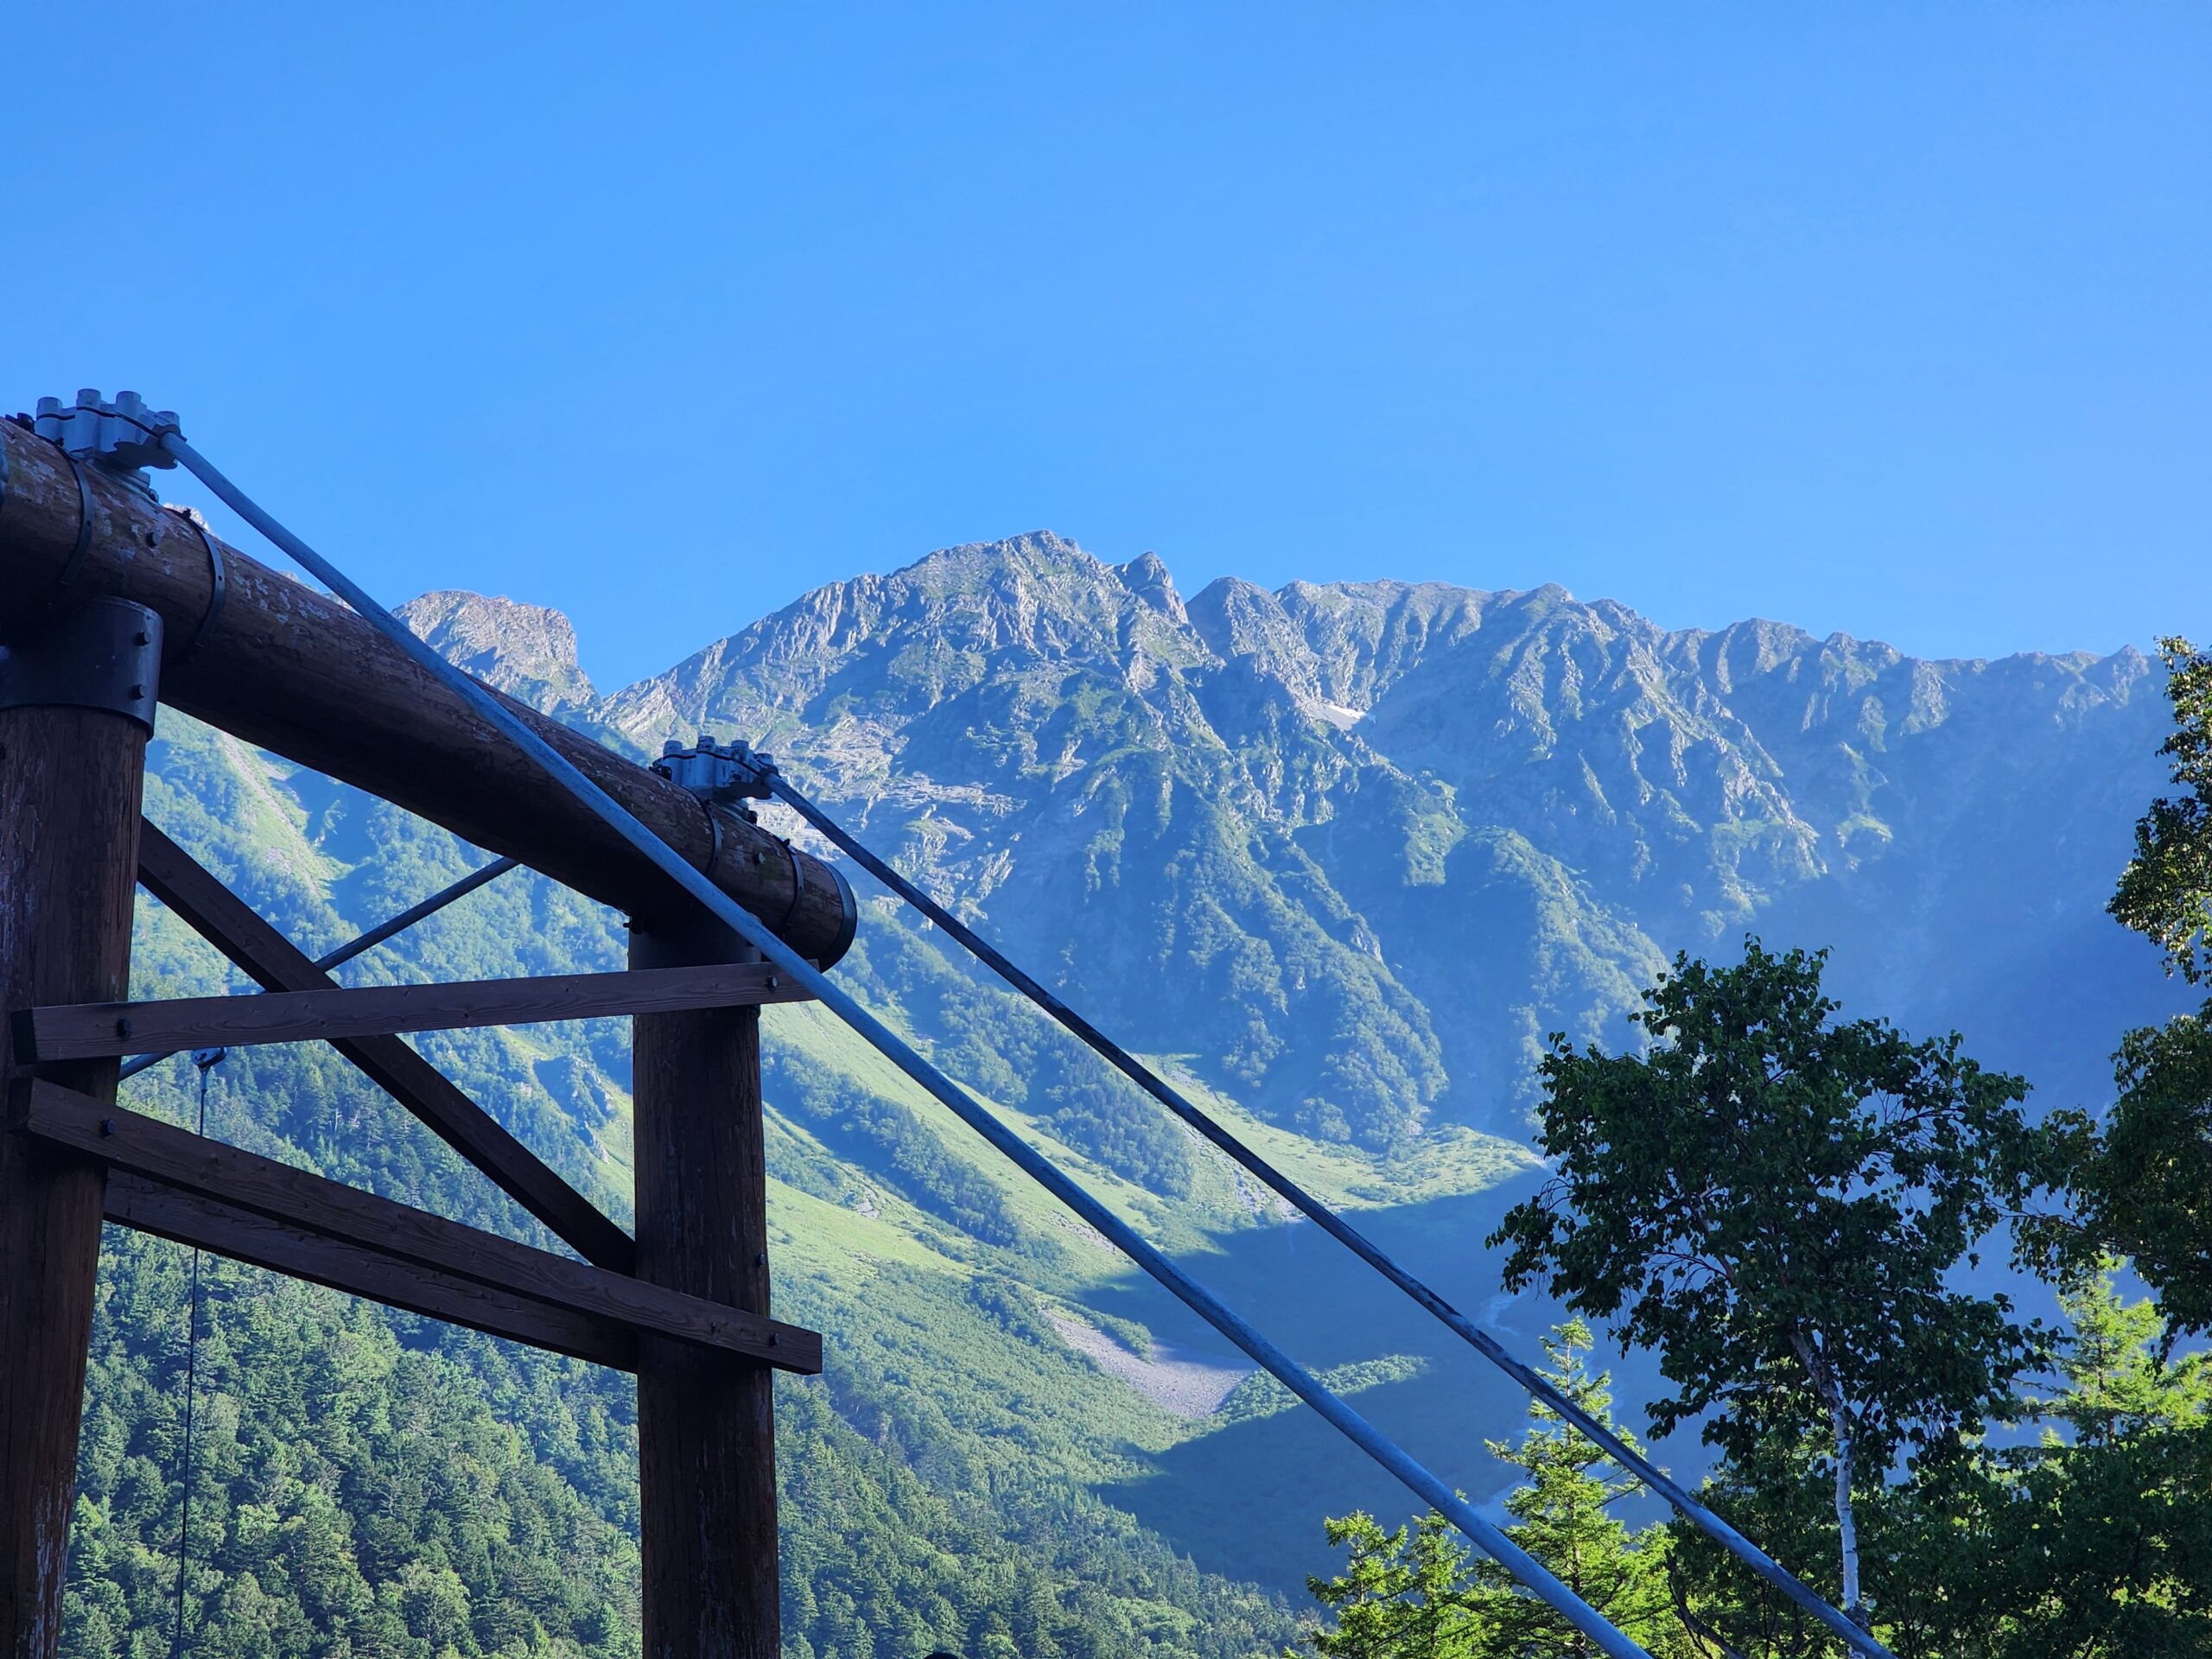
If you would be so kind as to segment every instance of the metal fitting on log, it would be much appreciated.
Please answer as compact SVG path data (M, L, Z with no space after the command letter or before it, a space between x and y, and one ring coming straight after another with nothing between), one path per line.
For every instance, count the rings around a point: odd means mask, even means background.
M116 596L154 610L175 638L206 629L188 658L172 664L159 700L251 743L389 800L492 852L510 855L649 926L682 923L695 904L518 751L344 605L212 538L99 468L75 468L62 449L10 421L0 423L0 642L15 638L43 612L65 574L72 596ZM829 966L849 948L858 916L851 889L834 867L789 846L729 808L710 804L550 717L507 698L518 714L630 811L802 954ZM223 604L213 607L216 569L224 574Z
M116 598L99 596L54 611L24 639L12 643L0 633L0 709L31 707L93 708L135 719L151 734L154 729L164 627L158 612Z

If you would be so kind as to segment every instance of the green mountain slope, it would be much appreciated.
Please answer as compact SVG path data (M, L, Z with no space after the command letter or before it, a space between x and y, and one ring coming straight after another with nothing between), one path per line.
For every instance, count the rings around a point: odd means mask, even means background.
M1114 568L1041 534L937 554L904 571L827 588L632 688L598 696L558 615L467 594L426 595L410 621L471 669L640 754L701 728L771 746L799 782L1063 990L1471 1307L1524 1334L1542 1310L1498 1303L1479 1239L1534 1169L1516 1140L1543 1032L1620 1037L1620 1015L1673 949L1726 950L1739 931L1837 945L1836 984L1910 1025L1960 1024L1983 1053L2061 1091L2094 1090L2112 1032L2164 1006L2169 993L2100 910L2133 815L2154 788L2162 705L2153 667L2135 655L1940 664L1759 623L1714 634L1666 634L1615 605L1384 583L1264 591L1221 582L1186 603L1155 558ZM1319 1516L1406 1499L818 1010L769 1014L767 1071L778 1312L828 1333L828 1375L779 1383L788 1634L794 1654L1245 1654L1286 1639L1302 1574L1323 1565ZM616 1653L636 1646L633 1397L623 1379L235 1268L212 1265L188 1604L207 1654ZM864 923L840 977L1135 1221L1474 1493L1498 1485L1480 1439L1510 1433L1522 1404L1194 1138L857 880ZM480 856L397 810L165 713L148 787L150 814L307 948L324 948L457 875ZM88 1405L67 1643L73 1655L165 1652L179 1519L183 1253L111 1236ZM210 1130L264 1153L542 1243L531 1223L327 1052L239 1052L212 1077ZM425 1037L423 1050L611 1212L627 1208L626 1031L600 1022ZM519 873L345 971L355 982L604 969L621 961L620 918ZM136 986L153 995L229 986L220 959L150 903L143 912ZM180 1058L131 1085L131 1103L189 1122L193 1077Z

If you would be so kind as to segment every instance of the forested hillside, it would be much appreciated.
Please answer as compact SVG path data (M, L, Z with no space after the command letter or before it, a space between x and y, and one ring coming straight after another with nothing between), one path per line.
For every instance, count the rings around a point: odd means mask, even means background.
M1625 1014L1675 949L1727 955L1744 934L1835 948L1830 981L1849 1007L1970 1035L1977 1056L2027 1074L2051 1104L2098 1099L2116 1033L2181 1004L2101 907L2159 770L2162 671L2139 654L1936 664L1766 623L1671 634L1610 603L1377 582L1266 591L1225 581L1186 601L1151 556L1116 568L1041 533L822 589L641 683L602 697L580 670L566 620L505 601L434 594L409 609L413 626L480 674L642 755L701 729L770 747L800 783L1134 1047L1160 1058L1250 1136L1532 1351L1541 1311L1502 1297L1482 1238L1535 1173L1524 1144L1545 1033L1630 1040ZM1406 1502L820 1014L779 1008L767 1021L776 1312L828 1333L827 1375L779 1383L788 1641L798 1656L1233 1655L1281 1647L1304 1575L1326 1564L1321 1516ZM196 1653L247 1656L629 1653L637 1646L633 1400L624 1379L224 1264L211 1264L186 1601ZM855 879L863 925L841 977L1178 1253L1478 1496L1503 1478L1480 1442L1513 1433L1522 1403L1361 1282L1224 1163ZM481 856L401 813L165 712L150 763L149 814L308 950L322 950L456 876ZM111 1232L88 1395L67 1650L141 1658L168 1651L180 1521L184 1254ZM238 1051L209 1075L210 1133L474 1223L538 1239L533 1226L330 1052ZM612 1213L627 1213L626 1033L603 1022L425 1037L423 1050ZM606 968L620 962L620 918L518 873L345 971L353 982ZM148 902L135 969L141 995L230 984L219 958ZM181 1058L130 1085L132 1103L188 1122L196 1077Z

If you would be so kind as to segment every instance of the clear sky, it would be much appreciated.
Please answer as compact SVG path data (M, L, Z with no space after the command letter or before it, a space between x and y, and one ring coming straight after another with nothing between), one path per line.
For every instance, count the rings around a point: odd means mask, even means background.
M1429 577L1496 588L1555 581L1681 626L1764 615L1939 655L2121 645L2175 629L2212 636L2212 6L2048 4L500 6L453 0L437 6L16 5L0 28L0 89L15 158L0 232L8 295L0 403L125 384L175 409L211 458L389 601L438 585L500 592L568 609L603 686L652 671L821 582L904 564L935 546L1052 527L1115 562L1156 549L1188 592L1221 573L1262 582Z

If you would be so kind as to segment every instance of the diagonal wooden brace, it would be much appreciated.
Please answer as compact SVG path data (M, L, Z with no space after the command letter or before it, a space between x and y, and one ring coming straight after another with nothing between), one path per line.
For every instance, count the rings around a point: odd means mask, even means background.
M635 1369L634 1332L650 1332L809 1376L822 1369L820 1335L705 1299L589 1266L363 1192L43 1081L21 1077L10 1090L8 1123L15 1131L104 1162L119 1174L110 1182L110 1219L429 1315L623 1369Z
M396 1035L338 1040L336 1050L588 1262L618 1273L629 1273L635 1263L632 1239L435 1067ZM138 869L141 884L264 988L280 993L335 988L334 982L293 944L148 820L142 824Z

